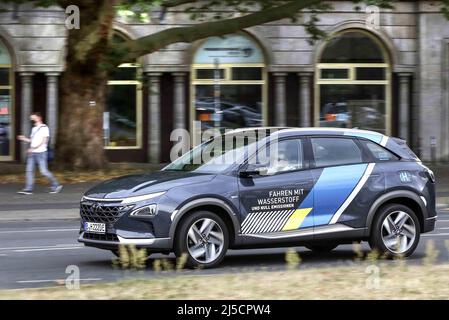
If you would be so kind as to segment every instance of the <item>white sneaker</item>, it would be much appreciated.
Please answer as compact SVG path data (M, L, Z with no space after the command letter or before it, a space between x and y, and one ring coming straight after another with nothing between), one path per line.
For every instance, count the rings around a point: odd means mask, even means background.
M17 192L18 194L27 195L32 195L33 193L32 191L26 190L22 190Z
M63 188L63 187L64 186L60 185L50 191L49 193L51 194L55 194L60 193Z

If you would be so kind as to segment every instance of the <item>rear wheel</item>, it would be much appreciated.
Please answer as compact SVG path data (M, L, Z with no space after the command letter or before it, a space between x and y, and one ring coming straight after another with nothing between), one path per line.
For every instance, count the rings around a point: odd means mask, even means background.
M312 251L322 253L329 252L333 250L337 247L338 247L338 244L315 244L311 245L307 245L306 248Z
M378 250L381 254L385 254L389 257L406 257L412 254L416 248L418 244L420 236L420 224L415 212L406 206L398 204L390 204L380 209L380 210L374 220L369 243L372 249Z
M175 255L179 258L185 253L187 256L186 266L192 268L198 267L205 268L210 268L219 264L225 256L229 242L229 235L227 227L223 220L218 216L211 212L205 211L198 211L190 215L183 220L177 232L174 249Z

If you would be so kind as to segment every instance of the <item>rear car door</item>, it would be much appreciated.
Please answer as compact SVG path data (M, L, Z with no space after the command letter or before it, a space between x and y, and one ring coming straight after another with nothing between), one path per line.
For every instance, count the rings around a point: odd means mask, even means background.
M313 191L314 195L313 218L315 227L330 225L337 223L343 223L354 228L365 228L367 212L374 199L385 190L385 182L384 177L374 161L357 138L343 137L315 136L309 139L311 149L313 157L312 161L314 185Z
M241 217L241 234L246 235L259 235L283 232L309 227L313 228L313 219L308 217L311 212L313 204L313 195L311 191L313 184L312 176L308 168L308 163L305 159L304 148L304 140L300 138L292 138L278 141L274 148L265 147L258 151L253 162L257 166L266 166L266 175L255 175L248 177L239 176L239 193ZM272 160L267 162L268 158Z

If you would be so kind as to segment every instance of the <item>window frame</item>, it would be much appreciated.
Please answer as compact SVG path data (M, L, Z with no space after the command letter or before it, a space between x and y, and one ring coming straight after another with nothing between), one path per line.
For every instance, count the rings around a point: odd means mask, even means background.
M352 28L336 33L332 38L336 38L350 32L358 32L371 38L379 47L384 57L384 63L321 63L321 59L327 45L324 45L321 52L317 58L316 62L314 80L314 115L313 120L316 127L320 127L321 101L321 85L380 85L384 86L385 94L385 130L383 133L391 136L392 128L392 67L390 55L384 43L374 35L368 31L356 28ZM364 67L369 68L385 68L385 80L356 80L356 69ZM348 69L349 75L349 79L326 79L321 77L321 69Z
M107 84L108 88L110 86L131 85L135 86L136 92L136 103L135 107L136 113L136 145L132 146L102 146L106 150L133 150L142 149L143 146L142 141L142 136L143 130L142 126L143 98L143 85L141 80L142 74L142 67L140 63L123 63L116 68L136 68L136 80L108 80ZM105 113L107 111L105 107Z
M220 86L233 85L261 85L261 96L262 108L261 113L263 126L266 126L268 122L268 77L266 64L262 63L252 63L228 64L222 63L224 64L219 64L218 69L224 69L224 73L225 79L221 79L218 81ZM197 134L195 133L196 127L193 125L194 121L198 121L195 107L197 86L200 85L209 85L214 86L217 82L213 79L196 79L197 69L214 69L217 67L213 64L191 64L190 81L190 119L192 119L190 126L191 132L193 132L193 146L199 145L200 141L196 141ZM261 68L262 78L261 80L232 80L232 68L239 68L239 67L243 68L248 67Z
M317 72L317 78L316 80L319 85L334 84L362 85L389 85L389 78L388 74L389 70L389 64L383 63L374 64L370 63L363 63L365 64L358 63L336 64L322 63L316 64ZM357 80L357 68L370 68L383 69L385 72L385 80ZM348 78L322 78L322 70L332 70L330 69L339 70L348 70Z
M15 157L15 148L16 144L15 139L16 134L15 119L15 89L16 89L15 85L15 81L13 63L13 56L9 50L8 52L10 59L10 64L0 64L0 68L8 69L9 75L9 84L0 86L0 90L8 90L10 98L10 130L11 136L9 142L9 154L5 156L0 155L0 162L5 161L13 161ZM6 43L0 38L0 42L4 43L4 47L8 50Z

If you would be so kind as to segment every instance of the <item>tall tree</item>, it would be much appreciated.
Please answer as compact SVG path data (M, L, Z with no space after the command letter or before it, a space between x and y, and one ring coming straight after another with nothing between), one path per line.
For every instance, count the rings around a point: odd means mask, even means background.
M107 81L112 70L121 63L133 61L142 56L154 52L171 44L182 42L190 43L200 39L233 33L246 28L286 18L296 19L306 8L310 14L308 22L303 23L313 41L325 35L316 26L317 16L321 10L330 9L328 0L206 0L201 1L189 0L43 0L36 1L17 0L9 0L17 5L26 2L31 2L38 6L58 5L63 8L72 5L78 6L80 11L81 28L68 30L66 68L61 80L61 98L57 148L58 161L67 168L101 168L107 163L103 147L102 116L105 109ZM198 21L189 26L169 28L137 39L117 43L112 41L113 23L118 8L132 10L138 14L146 14L156 8L163 15L171 9L176 7L190 14L191 18ZM363 2L384 7L391 7L393 0L353 0L354 3ZM225 6L231 10L216 10ZM210 12L223 12L219 14L210 14Z

